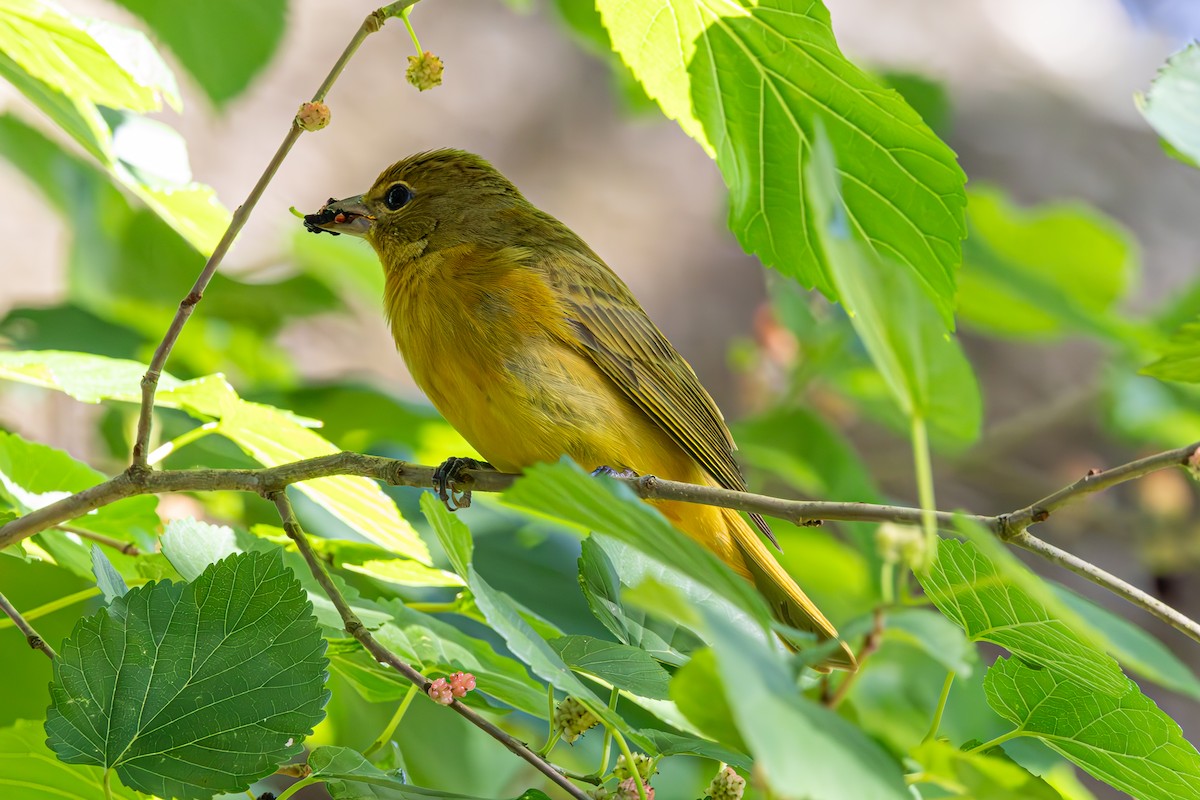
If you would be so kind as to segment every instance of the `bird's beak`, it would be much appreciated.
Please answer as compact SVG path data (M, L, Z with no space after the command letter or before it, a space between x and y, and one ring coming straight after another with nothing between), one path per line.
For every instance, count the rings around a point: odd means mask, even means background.
M375 218L364 203L362 194L340 200L330 198L318 213L305 215L304 222L306 229L314 233L328 232L334 235L342 233L365 238Z

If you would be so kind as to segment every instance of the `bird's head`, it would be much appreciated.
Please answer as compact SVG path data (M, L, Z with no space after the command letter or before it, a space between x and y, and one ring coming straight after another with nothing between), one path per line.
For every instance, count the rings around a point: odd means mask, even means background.
M331 198L319 212L305 216L305 227L312 232L344 233L366 239L387 263L405 262L425 253L464 243L483 244L502 243L513 234L513 221L530 207L516 188L483 158L460 150L442 149L409 156L384 170L366 193L339 200Z

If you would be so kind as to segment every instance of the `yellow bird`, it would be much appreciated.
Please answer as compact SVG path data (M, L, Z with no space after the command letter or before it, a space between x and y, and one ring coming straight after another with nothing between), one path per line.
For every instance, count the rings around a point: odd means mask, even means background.
M527 201L513 184L478 155L447 149L412 155L385 170L366 194L329 202L319 213L305 217L309 230L351 234L366 239L378 254L386 276L385 307L395 341L414 379L438 410L497 470L511 472L568 455L583 468L649 474L677 481L745 490L745 481L733 457L735 446L719 410L690 367L645 313L627 287L577 234ZM736 511L703 505L661 501L654 504L670 521L757 587L780 622L834 640L838 633L773 556L753 528ZM820 666L855 670L853 655L843 642ZM772 536L761 517L752 517L762 531Z

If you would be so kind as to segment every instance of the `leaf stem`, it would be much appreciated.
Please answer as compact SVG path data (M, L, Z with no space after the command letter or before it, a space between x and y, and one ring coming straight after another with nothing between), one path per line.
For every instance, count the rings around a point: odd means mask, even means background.
M173 452L210 434L218 431L220 422L211 421L191 429L177 437L159 446L147 456L147 464L151 466L158 464Z
M406 608L428 614L445 613L453 613L459 610L459 602L457 600L446 602L411 602L405 603Z
M609 762L611 754L612 734L612 730L607 726L605 726L605 732L600 763L596 773L597 777L602 780L607 775ZM615 686L611 691L609 703L609 709L615 711L619 696L619 691Z
M922 742L928 742L933 740L939 730L950 691L954 680L956 676L956 671L950 670L947 675L936 706L934 712L930 727Z
M135 544L102 534L67 525L58 525L58 529L112 548L123 554L131 556L141 556L141 551Z
M965 752L972 753L983 753L1012 739L1025 735L1024 729L1018 728L995 738L987 742L978 745Z
M548 712L548 728L546 741L542 747L537 751L541 756L546 757L560 738L561 732L555 729L554 721L556 708L554 687L552 683L547 683L547 690Z
M102 781L104 793L106 800L112 800L113 796L111 786L111 769L107 768L103 772L103 779Z
M919 415L913 415L911 422L911 435L919 503L921 510L921 523L925 537L925 545L921 562L914 567L922 574L926 573L935 557L938 525L927 427L924 418Z
M610 727L606 725L606 729L610 730L622 754L625 758L638 791L639 800L648 800L647 792L639 770L628 745L623 735L614 727Z
M363 756L368 758L388 743L392 737L416 695L418 688L416 684L412 684L401 701L396 711L380 734L369 748L363 752Z
M400 15L411 37L415 47L417 55L420 56L424 53L414 28L409 18L411 7L404 9Z
M41 652L53 661L56 657L56 653L51 647L19 612L1 592L0 595L0 609L24 635L30 647Z
M277 796L276 800L286 800L305 787L318 783L324 782L323 779L314 777L307 777L298 781L290 786Z
M101 590L96 585L80 591L57 599L37 607L25 613L24 617L27 621L34 620L79 602L101 594ZM15 625L11 618L0 619L0 630Z

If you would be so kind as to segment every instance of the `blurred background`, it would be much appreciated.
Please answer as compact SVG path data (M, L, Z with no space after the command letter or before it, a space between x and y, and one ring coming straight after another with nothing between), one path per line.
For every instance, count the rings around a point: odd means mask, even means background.
M570 34L555 4L439 0L420 4L412 16L423 45L446 63L444 86L420 94L402 80L412 44L398 22L368 40L329 97L333 125L299 140L222 268L246 283L273 287L295 275L319 283L266 291L279 302L244 334L218 296L206 298L169 368L182 376L222 370L246 396L272 398L306 382L354 381L419 403L372 296L377 266L366 244L304 235L289 206L313 212L328 198L360 193L389 164L414 151L445 146L472 149L494 162L533 202L571 225L628 283L732 419L779 405L792 383L780 377L805 357L808 342L767 305L767 275L725 229L725 190L715 164L674 125L653 111L610 60ZM1168 158L1133 104L1167 56L1200 33L1200 4L1187 0L974 0L827 0L841 49L863 66L921 87L926 118L957 152L973 186L993 183L1022 205L1078 199L1112 218L1129 278L1121 313L1149 315L1189 291L1196 277L1200 173ZM1023 506L1096 468L1197 439L1196 410L1177 403L1156 418L1156 399L1113 383L1111 354L1093 339L1064 335L1022 340L983 334L964 323L963 341L984 387L985 436L970 450L943 453L937 463L939 505L992 514ZM128 265L147 302L123 334L98 285L71 281L73 226L11 161L0 161L0 185L10 213L0 216L0 338L14 348L53 347L144 359L199 263L169 264L175 250L147 248ZM309 97L372 3L291 0L280 46L245 91L219 105L177 68L186 110L161 114L186 140L195 179L211 185L230 209L241 201L282 137L298 104ZM1200 614L1200 549L1194 490L1179 473L1164 473L1056 516L1040 533L1163 597L1193 616ZM126 420L107 420L109 441L96 438L92 422L107 412L59 396L0 384L0 424L98 465L120 458ZM915 497L906 442L831 392L811 391L806 404L848 435L886 495L904 502ZM1196 742L1200 737L1197 703L1143 684ZM1198 668L1200 648L1145 616L1130 615ZM71 12L139 25L138 19L103 1L63 1ZM0 83L0 106L37 126L40 117L9 87ZM90 198L67 190L67 209ZM320 292L347 283L336 302ZM167 513L196 513L179 500ZM1110 597L1097 600L1126 614Z

